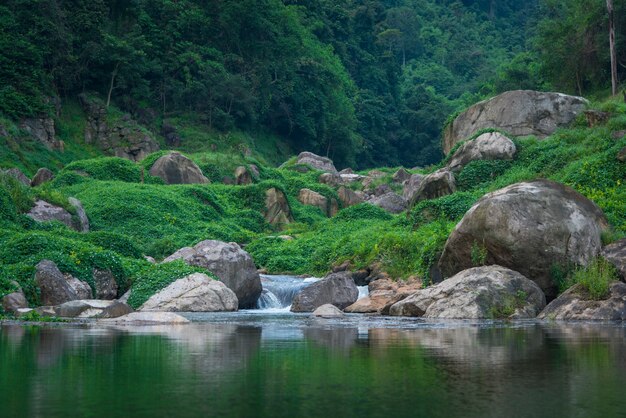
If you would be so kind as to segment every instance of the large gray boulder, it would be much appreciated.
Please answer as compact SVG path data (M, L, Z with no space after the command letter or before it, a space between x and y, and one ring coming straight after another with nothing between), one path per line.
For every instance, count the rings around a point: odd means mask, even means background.
M401 213L407 209L408 203L403 197L391 191L380 196L371 198L368 202L385 210L388 212L395 214Z
M412 196L411 204L424 200L433 199L456 193L456 181L453 173L446 168L443 168L432 173L424 177L419 184L419 186Z
M180 325L189 324L191 321L182 316L172 312L135 312L115 318L101 320L102 323L134 326L137 325Z
M364 202L365 198L364 194L359 191L354 191L342 185L338 190L338 196L340 200L343 207L345 208L359 204Z
M159 158L150 169L149 173L153 176L159 177L167 184L202 184L210 182L202 173L200 169L192 160L177 152L173 152Z
M387 278L371 281L368 285L368 295L357 300L356 302L344 309L345 312L352 313L381 313L385 307L392 302L396 302L405 298L413 294L421 288L422 284L421 280L416 279L405 281L400 280L398 281Z
M575 285L551 302L541 313L538 317L539 319L560 320L591 320L622 321L626 320L626 283L618 282L613 282L610 286L610 292L607 298L603 300L594 300L590 298L580 284Z
M63 303L63 304L53 307L55 316L66 318L114 318L131 313L133 309L125 303L113 300L88 300L75 300Z
M421 184L425 177L424 175L420 174L414 174L404 183L403 190L403 197L409 202L413 201L418 190Z
M254 307L262 291L261 281L252 257L237 244L213 240L207 240L196 244L193 248L187 247L180 250L165 259L164 262L169 262L181 258L186 264L205 268L213 273L230 289L234 292L238 300L238 307L242 309Z
M276 188L271 188L265 191L266 200L265 201L264 217L268 223L274 226L281 227L290 223L294 222L294 221L287 198L283 192Z
M622 280L626 280L626 238L625 238L606 246L602 251L601 255L608 261L615 266L618 273Z
M236 311L238 307L238 301L235 293L231 290L222 282L210 278L205 274L195 273L175 281L160 291L150 297L139 309L139 311L182 312L206 312L229 311Z
M608 224L601 210L591 201L567 186L549 180L538 180L533 182L519 183L485 195L468 211L452 232L445 245L438 265L445 278L474 266L477 254L484 253L484 259L479 261L488 264L498 264L519 272L537 283L550 300L557 295L557 286L552 277L555 265L585 265L601 251L601 232Z
M23 292L21 288L19 290L6 295L2 299L2 309L6 312L13 313L20 309L24 308L28 308L28 303Z
M331 159L317 155L313 153L309 152L303 152L298 155L297 159L296 164L301 165L308 165L317 170L334 173L338 173Z
M81 299L91 299L90 290L89 295L85 294L86 288L89 289L88 284L80 281L70 276L64 275L58 268L55 263L49 260L43 260L36 265L35 281L40 290L40 301L42 305L50 306L62 304L69 301Z
M303 289L294 297L291 308L291 312L312 312L319 307L326 304L331 304L342 310L352 304L358 299L358 290L349 272L330 273L323 279L312 284Z
M97 299L107 300L111 300L116 299L118 291L118 285L116 280L114 276L110 270L105 270L93 269L92 275L95 286L96 295Z
M37 200L35 204L27 214L27 216L38 222L58 221L71 228L75 227L71 214L63 208L51 204L42 200Z
M315 317L324 318L340 318L346 316L340 309L335 306L331 304L326 304L321 306L314 310L312 315Z
M389 315L400 316L416 316L429 318L450 319L487 319L510 318L535 318L545 306L545 296L541 290L536 284L519 273L500 266L488 266L468 269L440 283L418 291L411 296L391 306Z
M298 195L298 199L302 204L307 205L318 207L326 216L332 217L337 213L338 209L338 202L334 199L329 199L319 193L309 189L305 188L300 190Z
M234 174L235 180L235 184L240 185L246 185L251 184L253 183L253 179L251 174L245 166L238 166L235 170Z
M74 222L74 228L83 233L89 232L90 228L89 220L87 216L86 212L81 202L77 199L73 197L69 197L68 201L72 207L76 210L76 215L79 222Z
M497 132L483 134L472 140L465 143L456 151L448 164L448 168L453 172L459 172L468 164L473 161L480 160L512 160L517 150L515 144L507 137Z
M479 130L491 128L503 130L514 136L523 136L532 135L542 138L549 136L559 127L568 125L584 110L588 103L584 98L555 93L551 93L523 90L516 90L503 93L491 99L477 103L462 113L444 129L443 140L443 152L448 154L454 145L469 138Z
M52 171L47 168L43 167L45 168L41 168L37 171L30 184L32 187L36 187L44 183L51 181L54 177L54 175Z

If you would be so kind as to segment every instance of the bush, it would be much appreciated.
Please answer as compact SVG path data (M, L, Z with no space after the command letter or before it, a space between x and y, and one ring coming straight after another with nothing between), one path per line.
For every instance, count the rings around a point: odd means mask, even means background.
M617 272L614 266L603 258L596 258L585 267L577 267L565 282L566 286L570 287L578 283L591 299L596 300L601 300L607 298L610 292L610 286L611 282L618 280Z
M105 181L121 181L135 183L141 182L141 167L137 164L129 160L115 157L107 157L94 159L76 161L71 163L66 166L63 172L83 172L93 179Z

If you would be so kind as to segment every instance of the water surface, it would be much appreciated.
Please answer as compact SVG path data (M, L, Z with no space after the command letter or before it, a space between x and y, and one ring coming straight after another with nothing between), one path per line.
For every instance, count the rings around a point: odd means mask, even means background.
M0 417L10 417L386 417L626 417L626 328L620 324L573 324L434 322L405 319L351 316L339 321L317 320L305 315L245 311L231 314L189 314L195 322L189 325L141 327L25 326L12 324L0 326Z

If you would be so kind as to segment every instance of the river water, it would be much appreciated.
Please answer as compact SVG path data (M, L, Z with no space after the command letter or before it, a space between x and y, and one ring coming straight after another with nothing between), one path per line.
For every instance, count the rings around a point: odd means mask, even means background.
M284 309L222 313L186 314L194 322L188 325L123 327L95 325L0 325L0 417L362 417L477 417L606 417L626 417L626 328L621 324L568 324L528 322L430 322L417 319L350 315L338 320L315 319L306 314L293 314Z

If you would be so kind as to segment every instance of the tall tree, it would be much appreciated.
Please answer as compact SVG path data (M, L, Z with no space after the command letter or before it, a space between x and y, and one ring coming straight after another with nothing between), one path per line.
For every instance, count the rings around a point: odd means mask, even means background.
M609 23L609 44L611 64L611 73L612 91L612 95L616 95L617 93L618 76L617 73L617 60L615 44L615 28L614 15L613 0L606 0L608 13Z

